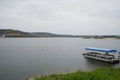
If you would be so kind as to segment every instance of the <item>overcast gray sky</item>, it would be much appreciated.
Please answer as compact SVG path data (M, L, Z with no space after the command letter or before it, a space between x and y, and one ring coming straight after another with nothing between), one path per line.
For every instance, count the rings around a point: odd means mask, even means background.
M25 31L34 32L38 31L43 32L48 32L64 34L78 34L78 35L82 34L86 34L90 35L92 34L96 35L101 34L101 35L106 34L110 35L111 34L115 34L120 35L120 0L0 0L0 28L3 29L7 29L7 28L11 29L15 29Z

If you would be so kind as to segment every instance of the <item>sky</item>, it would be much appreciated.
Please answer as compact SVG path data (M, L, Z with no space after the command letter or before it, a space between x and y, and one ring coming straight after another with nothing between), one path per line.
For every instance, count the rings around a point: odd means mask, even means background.
M120 35L120 0L0 0L0 29L12 29L25 31L30 32L48 32L60 34L64 34L91 35Z

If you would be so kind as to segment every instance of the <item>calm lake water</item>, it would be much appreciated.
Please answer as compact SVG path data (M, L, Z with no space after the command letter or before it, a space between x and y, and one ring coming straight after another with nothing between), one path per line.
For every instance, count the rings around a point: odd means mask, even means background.
M72 72L80 70L92 70L97 68L106 67L120 67L120 64L110 64L94 60L84 58L82 55L83 52L85 52L84 48L87 47L96 47L103 48L118 49L116 50L120 51L120 40L118 39L90 39L72 38L0 38L0 80L24 80L28 78L40 75L50 74L57 73L61 73Z

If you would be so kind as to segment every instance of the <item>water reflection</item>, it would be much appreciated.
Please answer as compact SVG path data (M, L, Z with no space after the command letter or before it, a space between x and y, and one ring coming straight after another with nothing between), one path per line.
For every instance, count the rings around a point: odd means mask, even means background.
M89 66L89 67L94 68L109 67L114 67L116 65L114 64L108 63L97 60L86 58L85 61L86 59L86 64L90 65Z

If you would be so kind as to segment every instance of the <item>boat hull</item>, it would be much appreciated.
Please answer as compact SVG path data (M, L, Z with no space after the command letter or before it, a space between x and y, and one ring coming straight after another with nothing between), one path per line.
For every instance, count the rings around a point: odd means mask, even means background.
M118 63L120 61L117 59L112 59L100 58L93 56L86 55L84 52L83 55L85 58L88 58L101 61L109 63Z

